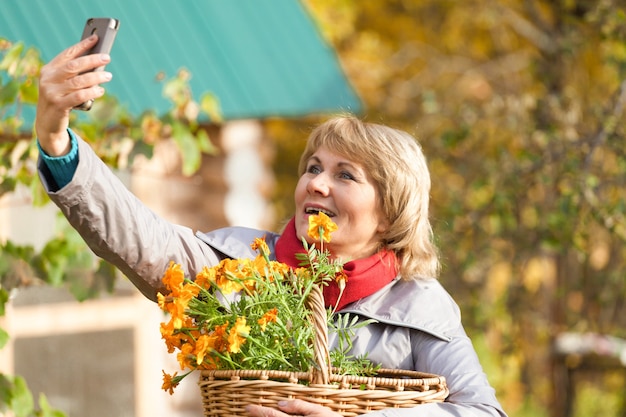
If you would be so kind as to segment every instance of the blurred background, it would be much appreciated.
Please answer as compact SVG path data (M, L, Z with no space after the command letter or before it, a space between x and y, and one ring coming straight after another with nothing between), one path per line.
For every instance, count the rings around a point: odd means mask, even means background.
M328 107L311 107L293 115L270 109L262 114L231 115L226 111L198 121L217 150L203 151L198 167L183 174L185 155L171 162L171 142L143 140L151 126L163 127L157 119L145 116L118 137L110 129L96 145L141 198L166 217L202 230L242 222L241 217L228 218L228 205L233 187L258 195L262 202L248 208L256 213L254 226L277 230L292 213L298 158L310 129L333 113L354 111L368 121L392 125L416 136L428 159L432 177L432 221L443 264L440 279L461 307L464 323L501 402L511 417L626 416L626 127L626 5L617 0L373 0L304 0L298 2L331 54L325 65L336 63L359 99L337 100ZM21 160L28 167L29 151L16 152L16 144L33 135L20 128L8 129L4 109L3 178L5 231L16 227L18 214L7 212L17 204L33 205L37 199L6 180ZM46 258L44 247L16 241L8 232L0 235L4 257L0 266L4 289L17 288L16 275L28 283L46 274L32 262L21 276L7 259ZM130 294L133 290L111 282L113 273L100 265L98 280L88 273L93 290L83 298L97 297L105 289ZM137 157L125 166L124 139L130 136L138 147L149 146L148 158ZM188 197L204 186L215 190L210 206ZM81 133L104 132L106 127L89 120L75 122ZM281 68L295 76L308 72L294 63ZM253 6L272 14L276 4L268 1ZM174 110L188 107L191 97L173 101ZM170 198L182 185L190 190L186 197ZM65 238L64 249L77 254L74 240ZM189 80L179 73L170 85L182 86ZM141 322L112 328L141 328ZM157 198L154 186L169 190ZM62 277L59 287L77 281ZM220 94L209 82L205 89ZM28 326L9 322L4 327ZM257 157L251 165L248 153ZM201 101L202 109L213 108Z
M371 121L394 125L416 135L429 161L432 178L432 219L444 266L440 279L462 307L464 322L503 405L511 416L585 415L626 416L626 303L626 202L626 145L624 125L626 94L626 19L624 3L617 1L373 1L363 2L310 0L306 3L328 41L334 46L350 80L365 103L364 117ZM295 126L304 131L304 124L279 122L271 126L281 155L274 166L281 184L295 183L283 161L294 160L299 149L289 139ZM289 186L278 204L289 212Z

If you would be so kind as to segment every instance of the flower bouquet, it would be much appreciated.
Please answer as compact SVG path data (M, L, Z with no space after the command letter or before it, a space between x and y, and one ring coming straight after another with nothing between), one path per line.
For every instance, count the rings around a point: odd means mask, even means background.
M356 329L371 322L336 316L332 308L326 309L320 287L335 279L342 291L347 281L341 263L332 259L324 246L337 226L323 213L309 217L309 236L320 244L310 246L302 239L306 252L300 255L301 267L293 269L282 263L271 260L268 246L263 239L255 239L251 246L259 254L253 259L224 259L217 266L203 268L193 280L187 278L179 265L171 262L162 279L169 294L158 294L158 304L169 316L169 321L161 324L161 334L170 353L176 353L181 369L189 371L181 375L163 373L163 388L171 394L180 381L194 370L199 370L205 415L242 415L247 404L258 404L276 408L279 400L298 398L325 405L346 416L356 415L383 408L412 406L424 402L442 401L447 394L445 379L439 376L412 371L380 369L364 357L355 357L349 354L351 336ZM330 352L328 346L328 328L337 333L338 348Z

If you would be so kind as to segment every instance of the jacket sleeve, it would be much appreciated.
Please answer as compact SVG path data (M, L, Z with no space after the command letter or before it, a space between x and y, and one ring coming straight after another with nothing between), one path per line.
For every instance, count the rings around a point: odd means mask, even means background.
M507 417L495 395L495 391L489 383L470 340L461 327L449 342L422 332L417 332L413 342L415 369L426 372L445 376L450 393L445 402L437 403L421 404L414 408L396 409L387 409L379 412L379 416L394 417Z
M445 402L422 404L412 408L392 408L369 413L367 417L447 417L458 416L469 417L506 416L495 396L495 390L490 386L475 350L462 325L460 309L454 300L436 279L419 278L410 280L399 279L384 289L355 303L343 312L353 312L378 321L377 326L368 326L370 334L363 338L368 340L364 346L359 344L357 353L367 352L368 356L387 368L409 369L444 376L449 390L449 395ZM361 342L358 338L354 346Z
M131 280L136 287L148 298L155 301L157 292L162 290L161 278L169 262L176 261L191 277L204 266L219 262L220 255L197 238L191 229L170 223L154 213L132 194L111 170L98 158L89 145L78 138L79 161L72 180L58 191L55 182L44 161L38 161L40 179L51 200L58 206L71 225L76 229L94 253L98 256L114 265Z

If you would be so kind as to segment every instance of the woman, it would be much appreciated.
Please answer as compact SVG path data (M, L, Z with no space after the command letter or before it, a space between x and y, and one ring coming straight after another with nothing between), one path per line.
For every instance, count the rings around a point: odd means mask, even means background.
M280 261L296 266L295 253L303 250L300 239L307 236L308 216L323 211L339 226L328 247L333 257L343 260L348 278L346 289L339 299L339 310L377 321L359 329L354 338L353 355L363 355L387 368L413 369L445 376L451 391L445 403L425 404L409 409L388 409L376 413L387 416L505 416L483 372L471 343L463 330L457 305L435 279L439 266L428 217L430 179L425 159L411 135L383 126L364 123L352 117L340 117L326 122L312 132L300 162L300 177L295 193L296 213L281 235L252 229L232 227L195 235L190 229L169 223L155 215L128 191L84 142L68 128L70 110L78 104L102 96L104 90L98 85L112 79L108 72L84 72L110 62L107 55L80 56L97 40L92 37L67 49L42 68L36 126L41 155L39 165L41 179L49 194L96 254L116 265L152 301L161 289L160 278L168 260L178 262L191 277L205 265L212 265L224 258L254 257L249 245L255 237L265 236L270 249ZM255 406L247 408L251 416L282 417L288 415L327 416L338 415L325 407L300 401L287 401L277 410ZM330 286L324 290L327 303L332 306L338 299L338 288Z

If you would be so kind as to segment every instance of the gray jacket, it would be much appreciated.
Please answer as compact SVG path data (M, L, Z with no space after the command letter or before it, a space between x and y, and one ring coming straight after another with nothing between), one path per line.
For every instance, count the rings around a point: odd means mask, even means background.
M43 161L39 161L40 177L49 195L96 255L116 265L146 297L155 300L157 291L161 289L160 279L168 262L173 259L192 277L205 265L212 265L227 257L233 258L254 256L250 244L255 236L265 236L272 253L278 234L239 227L224 228L208 233L195 233L188 228L172 224L159 217L137 199L93 152L88 144L79 139L79 163L72 181L60 190L55 190L55 183ZM353 353L357 355L367 353L367 357L387 368L411 369L445 376L451 394L444 403L425 404L409 409L390 409L368 414L373 417L380 416L416 417L429 416L505 416L483 371L471 342L462 327L459 308L437 280L425 278L406 280L398 278L376 293L347 306L341 312L357 314L364 319L369 318L377 321L358 330L354 338Z

